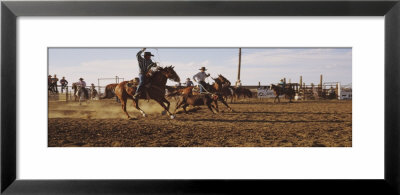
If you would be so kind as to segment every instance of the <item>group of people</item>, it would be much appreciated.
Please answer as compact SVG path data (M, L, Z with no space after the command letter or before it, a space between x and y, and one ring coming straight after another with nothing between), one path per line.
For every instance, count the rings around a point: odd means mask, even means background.
M154 55L150 52L145 52L146 48L142 48L136 55L138 61L139 69L139 73L138 77L139 79L139 83L135 93L133 97L136 98L135 99L139 97L143 90L143 86L146 81L146 75L153 67L157 67L157 63L153 62L151 58ZM204 81L211 75L204 72L208 70L204 67L201 67L199 72L193 76L193 80L199 84L200 93L206 92L205 87L208 84ZM55 73L54 76L48 75L48 86L49 90L54 91L52 92L58 93L57 83L59 80ZM64 76L60 79L61 89L61 93L63 93L63 90L67 87L68 83ZM187 87L194 86L194 83L188 77L183 85ZM84 88L86 87L86 83L82 77L76 84ZM283 78L279 84L284 89L286 84ZM91 86L91 90L94 90L96 88L92 82ZM144 54L142 58L142 53Z
M206 86L206 84L205 79L211 75L204 72L207 70L205 67L201 67L199 70L201 71L199 72L193 76L193 80L198 83L199 84L200 92L200 93L205 91L204 86ZM183 86L187 87L194 86L194 85L193 81L192 82L190 78L187 78L185 83L183 83ZM180 86L181 86L181 83L177 84Z
M137 58L139 67L139 82L138 87L133 97L135 98L135 99L139 97L143 90L143 86L145 82L146 78L146 76L145 76L153 67L157 67L156 63L152 61L151 57L154 56L151 52L145 52L146 48L142 48L137 54ZM193 76L193 80L199 84L200 92L201 93L205 92L205 88L206 84L205 79L211 75L204 72L207 70L205 67L201 67L199 72ZM187 78L185 83L182 84L187 87L194 86L193 82L188 78ZM143 58L142 55L143 51L144 53Z
M65 78L64 75L61 80L58 79L56 74L53 75L55 76L48 75L48 87L49 91L51 91L55 93L59 93L58 90L58 82L60 82L61 90L61 94L65 90L68 84L68 82ZM81 88L86 88L86 83L83 78L79 78L79 81L75 83L78 84L76 85L83 87ZM95 90L95 85L92 83L90 87L90 90Z
M60 81L61 87L61 93L63 93L63 90L67 87L68 83L69 82L65 79L64 75L61 80L58 79L56 74L53 75L55 76L48 75L48 87L49 91L51 91L55 93L59 93L58 90L58 81Z

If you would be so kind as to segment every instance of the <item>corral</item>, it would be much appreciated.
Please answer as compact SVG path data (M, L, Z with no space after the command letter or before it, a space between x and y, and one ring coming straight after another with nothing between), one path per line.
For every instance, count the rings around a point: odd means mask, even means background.
M96 147L185 147L189 146L196 147L322 147L352 147L352 100L325 100L321 101L311 100L289 103L284 101L275 104L270 100L261 101L256 98L248 98L229 105L235 110L231 113L221 105L222 112L218 114L211 114L206 107L190 108L190 114L177 113L176 119L172 120L165 115L161 115L162 108L151 101L140 101L140 106L148 113L148 117L142 117L131 105L129 100L128 111L133 114L138 120L127 120L119 104L113 99L97 101L91 101L80 106L77 102L49 101L48 146L53 147L68 147L73 146ZM171 112L174 108L174 102L172 101Z

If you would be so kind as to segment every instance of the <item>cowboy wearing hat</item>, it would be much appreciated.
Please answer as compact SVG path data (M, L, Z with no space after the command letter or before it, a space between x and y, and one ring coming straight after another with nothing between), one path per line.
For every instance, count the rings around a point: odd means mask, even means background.
M144 48L138 52L137 54L137 58L139 66L139 84L133 97L135 99L136 99L141 96L139 95L142 93L142 89L145 82L147 72L153 67L155 67L158 65L152 61L150 57L155 56L149 52L145 52L146 48ZM144 52L144 54L144 58L140 55Z
M56 74L55 73L52 79L53 86L55 90L56 93L58 93L57 83L59 79L58 79Z
M50 75L48 75L48 86L50 87L52 84L52 76Z
M85 80L82 78L80 78L77 84L84 88L86 87L86 82L82 80Z
M281 79L279 83L279 85L283 88L281 89L285 90L286 84L285 79Z
M63 90L67 87L68 83L69 82L65 79L64 75L60 81L61 87L61 93L63 93Z
M52 77L51 75L48 75L48 90L53 92L54 90L53 86Z
M187 87L193 86L193 82L189 79L191 78L187 78L185 84L186 88Z
M199 68L200 72L193 76L193 79L194 81L199 83L200 87L200 93L204 92L204 88L207 84L206 85L205 79L210 76L210 74L206 74L205 71L208 70L204 67Z
M95 86L94 83L91 83L90 89L93 90L95 90Z
M86 82L82 80L85 80L83 78L79 78L79 80L76 84L80 86L81 86L82 90L85 90L86 84ZM77 90L75 95L78 96L79 91Z

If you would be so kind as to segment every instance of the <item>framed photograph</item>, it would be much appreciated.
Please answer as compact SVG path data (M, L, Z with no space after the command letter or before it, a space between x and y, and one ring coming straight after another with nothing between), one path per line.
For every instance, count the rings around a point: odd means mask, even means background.
M158 194L162 193L205 194L282 193L340 194L367 193L400 194L399 165L398 100L399 78L399 40L400 6L397 0L383 1L151 1L2 1L1 6L1 79L1 124L1 192L7 194Z

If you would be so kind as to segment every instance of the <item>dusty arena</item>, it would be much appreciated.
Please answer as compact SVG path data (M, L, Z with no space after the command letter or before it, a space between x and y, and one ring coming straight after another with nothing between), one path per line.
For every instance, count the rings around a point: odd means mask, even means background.
M131 106L133 102L129 101L128 112L137 118L133 120L128 120L122 111L120 104L113 99L94 101L80 105L76 102L65 102L59 101L49 102L48 137L48 147L186 147L352 147L352 100L340 101L336 100L304 101L274 103L270 100L261 100L255 98L241 100L230 105L235 111L230 113L223 105L219 104L221 112L213 115L206 107L193 108L189 107L190 114L185 114L178 110L176 118L172 120L166 115L161 114L162 108L154 102L141 101L140 106L149 116L143 117ZM171 111L174 111L174 102L172 102Z

